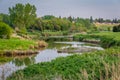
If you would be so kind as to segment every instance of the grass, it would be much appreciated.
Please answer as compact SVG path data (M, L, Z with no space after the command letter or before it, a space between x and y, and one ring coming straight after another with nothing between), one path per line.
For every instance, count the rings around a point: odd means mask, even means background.
M82 35L84 34L75 35L74 38L76 40L82 41L87 40L94 40L92 39L96 40L100 40L100 43L102 47L108 48L114 46L120 46L120 37L119 36L120 32L97 32L99 33L94 33L88 34Z
M119 24L115 24L105 23L95 23L95 27L96 26L98 30L103 31L111 31L114 25L115 26Z
M120 53L120 47L116 47L116 48L107 49L104 51L97 51L93 53L88 53L80 55L74 55L66 57L61 57L51 61L52 62L45 62L32 65L29 66L23 70L20 70L16 72L6 80L120 80L116 78L119 78L120 70L119 65L120 67L120 56L119 51Z
M28 50L29 49L31 45L35 45L36 43L34 41L30 40L26 40L14 39L0 39L0 50Z
M98 37L101 41L101 45L104 47L108 48L114 46L120 46L120 37L119 36L120 32L101 32L97 33L89 34L95 37Z
M99 51L88 53L87 53L80 55L74 55L66 57L61 57L51 61L52 62L44 62L32 65L30 65L26 68L22 70L20 70L12 74L7 80L119 80L120 78L119 76L120 72L120 47L113 47L115 48L110 48L103 51ZM74 37L76 38L77 36L78 40L91 39L99 39L101 40L101 44L106 47L115 46L120 46L120 42L119 31L118 33L110 32L98 32L100 33L95 33L84 35L78 35ZM23 46L22 49L29 49L27 48L29 47L25 48L24 46L30 46L30 44L36 44L32 41L24 42L24 40L22 41L20 41L21 44L18 44L19 40L17 39L9 39L12 40L13 40L13 42L12 41L4 42L7 43L9 45L11 44L10 50L16 49L21 49L21 47L19 48L19 45ZM0 49L1 49L2 45L6 47L6 50L8 46L5 46L5 44L0 45L1 45ZM10 43L8 42L12 42L13 43L12 44ZM3 42L7 40L3 40ZM12 47L14 44L15 46L13 47ZM0 43L2 41L1 39ZM18 43L17 41L15 40L18 40ZM15 45L16 43L17 45L18 46ZM24 44L25 42L26 44ZM32 43L29 43L30 42Z
M0 64L2 64L12 60L14 58L10 57L0 57Z
M114 38L116 40L120 40L120 35L119 37L120 33L120 32L100 32L98 33L94 33L90 35L94 35L101 36L106 36Z

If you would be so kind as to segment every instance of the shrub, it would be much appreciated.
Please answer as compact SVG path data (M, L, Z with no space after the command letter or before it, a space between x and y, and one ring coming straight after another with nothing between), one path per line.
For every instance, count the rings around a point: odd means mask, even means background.
M9 25L6 24L2 22L0 22L0 38L5 38L9 39L12 33L12 30Z
M116 26L113 27L113 32L120 32L120 25Z

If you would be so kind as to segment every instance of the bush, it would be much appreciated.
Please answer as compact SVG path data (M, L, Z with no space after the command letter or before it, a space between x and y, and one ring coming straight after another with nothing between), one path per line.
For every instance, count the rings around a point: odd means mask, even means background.
M0 22L0 38L5 38L9 39L12 33L12 30L9 25L6 24L2 22Z
M120 32L120 25L116 26L113 27L113 32Z

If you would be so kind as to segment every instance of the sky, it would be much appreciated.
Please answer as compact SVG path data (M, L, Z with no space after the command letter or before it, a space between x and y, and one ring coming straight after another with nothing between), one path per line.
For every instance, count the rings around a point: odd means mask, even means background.
M112 19L116 18L120 19L120 0L0 0L0 13L4 13L8 14L9 12L8 8L14 6L16 5L14 4L20 3L24 4L29 3L36 6L37 10L37 13L38 17L46 15L50 15L66 17L70 16L74 17L89 18L91 15L94 18L99 18Z

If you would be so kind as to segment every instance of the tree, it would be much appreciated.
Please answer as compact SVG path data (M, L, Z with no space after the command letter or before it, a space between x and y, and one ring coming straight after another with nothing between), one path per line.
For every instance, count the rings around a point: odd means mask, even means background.
M120 25L116 26L113 27L113 32L120 32Z
M16 30L22 32L26 31L26 27L27 28L32 24L33 24L36 18L36 7L33 5L31 5L28 3L24 5L19 3L20 4L16 4L16 6L11 8L9 8L10 19L12 22L12 24Z
M99 18L98 21L99 23L103 23L104 21L104 19L103 18Z
M0 21L4 20L2 19L2 15L0 13Z
M118 23L118 21L115 17L115 20L114 18L112 22L114 23Z
M9 15L7 14L0 13L0 21L1 21L11 26L12 26Z
M46 15L41 18L44 20L50 20L55 18L55 16L51 15Z
M41 18L37 18L35 21L35 23L31 26L30 27L31 30L38 30L43 31L43 20L42 22Z
M93 23L93 19L91 15L90 19L90 23Z
M68 19L71 23L73 20L74 19L70 16L69 15Z
M6 24L2 22L0 22L0 38L10 38L11 34L12 34L12 30L9 25Z
M120 19L118 19L118 23L120 23Z
M105 21L106 23L110 23L113 22L109 19L106 19Z

